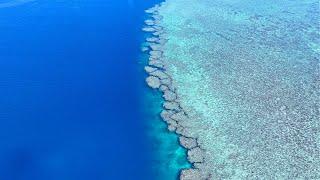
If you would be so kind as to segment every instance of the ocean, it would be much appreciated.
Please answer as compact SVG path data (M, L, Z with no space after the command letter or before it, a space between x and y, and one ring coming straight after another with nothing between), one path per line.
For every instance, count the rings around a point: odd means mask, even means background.
M140 0L50 0L15 0L0 0L0 163L0 180L80 180L131 179L175 179L181 167L189 167L185 155L185 150L180 147L176 135L168 132L158 113L161 109L161 96L145 86L143 67L144 62L141 58L140 46L145 36L141 30L145 16L144 10L156 4L157 0L146 1Z

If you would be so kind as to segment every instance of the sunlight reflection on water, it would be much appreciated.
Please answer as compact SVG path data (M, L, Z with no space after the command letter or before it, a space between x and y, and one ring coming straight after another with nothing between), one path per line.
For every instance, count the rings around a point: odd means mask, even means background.
M4 8L18 6L29 2L36 1L34 0L8 0L10 1L0 2L0 8Z

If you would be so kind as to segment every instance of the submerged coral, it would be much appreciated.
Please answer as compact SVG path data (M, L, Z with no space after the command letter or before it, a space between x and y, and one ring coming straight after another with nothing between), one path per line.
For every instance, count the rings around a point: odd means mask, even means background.
M161 116L168 124L168 128L180 135L180 144L188 149L188 159L193 165L192 169L182 170L180 179L320 179L320 119L319 115L320 103L320 79L319 58L320 54L319 15L319 2L315 0L306 1L278 1L272 0L267 2L260 0L251 1L193 0L169 0L146 11L154 18L146 21L147 26L144 30L153 33L154 37L147 39L151 50L149 65L146 69L152 79L157 78L156 83L148 83L152 87L160 89L166 102Z

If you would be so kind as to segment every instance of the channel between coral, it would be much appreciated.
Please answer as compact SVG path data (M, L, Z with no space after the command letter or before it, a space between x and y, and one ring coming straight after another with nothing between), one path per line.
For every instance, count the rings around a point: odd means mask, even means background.
M192 168L181 170L179 178L182 180L201 179L206 179L205 175L196 167L203 163L204 163L204 155L205 151L201 148L196 137L193 137L187 129L181 122L185 121L189 118L187 112L181 107L176 89L173 84L173 80L170 75L166 71L166 64L164 54L164 46L168 40L165 29L161 24L162 17L159 12L159 8L161 7L162 3L144 11L150 15L150 19L145 20L145 26L142 30L153 35L150 37L146 38L145 46L141 47L143 52L149 52L149 56L148 65L144 67L148 75L146 82L151 88L160 90L163 94L163 97L165 101L163 105L163 110L160 114L163 120L167 123L169 131L176 133L179 137L179 141L180 145L187 149L187 157L189 162L193 165Z

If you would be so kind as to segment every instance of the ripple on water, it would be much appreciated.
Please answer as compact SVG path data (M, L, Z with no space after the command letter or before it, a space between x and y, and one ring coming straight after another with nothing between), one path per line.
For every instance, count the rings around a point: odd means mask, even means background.
M35 1L37 0L6 0L8 1L0 2L0 8L14 7L16 6L23 5L23 4Z

